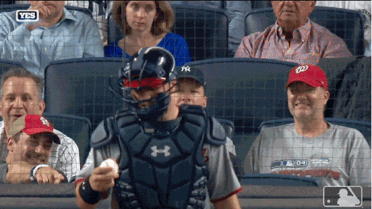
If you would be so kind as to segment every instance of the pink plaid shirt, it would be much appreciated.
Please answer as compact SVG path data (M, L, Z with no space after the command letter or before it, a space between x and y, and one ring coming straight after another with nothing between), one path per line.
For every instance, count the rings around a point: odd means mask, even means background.
M350 57L352 55L348 49L346 43L339 37L332 33L327 29L309 20L308 20L306 24L299 28L294 30L291 46L282 33L282 29L276 22L275 25L270 26L262 32L258 32L244 37L235 54L235 57L246 58L261 58L274 59L299 63L300 64L317 64L320 58L329 58Z

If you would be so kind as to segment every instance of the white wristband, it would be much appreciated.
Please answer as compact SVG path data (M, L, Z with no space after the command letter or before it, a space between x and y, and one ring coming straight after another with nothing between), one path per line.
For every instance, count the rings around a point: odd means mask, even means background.
M35 181L36 180L35 177L37 170L42 167L50 167L46 164L39 164L37 165L31 169L30 176L31 181Z

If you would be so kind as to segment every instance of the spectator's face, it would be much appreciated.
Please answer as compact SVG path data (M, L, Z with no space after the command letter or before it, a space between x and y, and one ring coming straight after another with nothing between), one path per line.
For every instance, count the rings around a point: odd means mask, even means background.
M283 27L284 30L288 31L292 31L300 27L306 23L309 15L310 15L313 10L315 6L315 1L271 1L271 2L273 9L278 21L278 24Z
M51 13L50 18L54 18L59 17L62 12L63 14L63 10L65 3L65 1L28 1L29 3L33 7L35 7L39 5L43 5L47 7L50 11Z
M14 121L20 117L27 114L37 114L41 115L44 111L45 107L44 101L40 100L38 89L36 84L31 78L27 78L9 77L5 82L2 91L2 96L0 104L0 112L4 122L6 130L11 127Z
M207 98L204 94L204 88L200 83L195 80L191 78L182 78L178 80L179 84L179 92L181 96L181 104L198 105L204 107L206 107L207 103Z
M126 18L129 26L134 30L139 32L150 31L154 20L156 17L156 6L154 1L130 1L126 7Z
M305 83L301 82L295 82L289 86L287 90L288 105L289 109L295 120L300 120L304 119L313 121L320 118L324 118L324 109L327 102L329 98L329 92L325 90L321 87L314 88Z
M28 135L25 133L23 131L18 142L11 138L9 139L8 144L8 149L10 154L8 160L7 158L7 163L18 162L23 161L21 162L26 162L32 165L43 164L47 164L49 159L50 152L52 145L52 137L46 135L49 133L44 133L32 135Z

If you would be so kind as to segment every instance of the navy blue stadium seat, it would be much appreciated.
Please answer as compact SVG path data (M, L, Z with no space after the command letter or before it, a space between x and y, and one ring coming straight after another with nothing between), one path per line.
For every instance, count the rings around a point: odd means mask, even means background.
M325 117L334 118L342 118L371 122L371 57L359 56L352 56L354 57L340 58L323 58L319 60L318 65L326 73L328 82L328 87L330 94L330 99L328 100L325 112Z
M4 5L0 5L0 12L10 12L18 10L26 10L32 5L28 4L8 4ZM93 17L92 13L89 9L85 8L72 6L66 5L65 8L69 10L74 10L82 12L92 17Z
M55 61L49 64L45 70L45 92L46 112L54 114L67 114L86 117L92 122L93 129L106 117L114 115L115 111L123 106L123 101L119 98L114 96L109 89L109 80L112 75L112 82L117 82L117 73L122 64L121 58L81 58L74 59Z
M79 149L80 157L80 166L83 166L87 157L89 153L90 147L90 138L92 131L92 127L91 123L88 118L78 116L66 115L61 114L57 115L45 113L44 116L52 123L54 128L60 131L75 141Z
M259 1L251 1L252 9L260 9L269 7L271 8L272 6L270 1L265 0L261 0Z
M0 5L5 5L14 4L15 2L15 0L2 0L1 2L0 0Z
M214 117L233 121L235 128L235 133L233 137L233 141L235 145L238 158L243 161L251 145L258 134L260 123L263 121L282 118L291 117L288 107L285 86L290 70L297 65L296 63L274 60L264 59L234 58L221 58L208 60L191 62L189 66L198 66L205 75L206 85L206 94L208 98L207 112Z
M312 21L328 29L333 33L343 39L346 43L350 52L354 55L364 55L364 24L365 18L360 11L345 9L329 7L324 7L316 6L314 10L309 17ZM247 14L245 20L245 32L246 36L253 33L263 31L269 26L275 24L276 18L272 8L266 8L254 10Z
M1 59L0 62L0 75L1 75L5 72L14 67L23 67L22 64L22 63L10 60L5 60Z
M325 118L326 121L332 124L337 125L343 126L356 129L361 132L366 139L370 147L371 145L371 122L353 120L349 119L337 118ZM294 123L294 122L293 118L286 118L282 119L279 119L266 121L262 122L259 128L266 127L270 127Z
M224 11L219 9L214 10L210 8L205 8L195 7L188 5L172 5L175 15L175 23L172 32L173 32L184 37L189 45L191 61L227 57L228 55L228 18ZM114 19L111 12L108 18L108 43L112 43L118 41L123 37L120 28Z
M301 177L288 175L274 174L245 174L241 179L241 184L246 185L260 185L281 186L322 186L322 184L320 180L316 178Z

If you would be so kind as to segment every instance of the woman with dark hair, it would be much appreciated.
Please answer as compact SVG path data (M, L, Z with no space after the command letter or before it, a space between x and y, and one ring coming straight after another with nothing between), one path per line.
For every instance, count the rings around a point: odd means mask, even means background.
M123 57L123 52L124 50L128 59L141 48L155 46L163 47L172 53L176 62L176 66L181 66L186 63L191 61L187 42L183 37L173 33L169 33L174 23L174 13L167 1L115 1L113 5L113 15L115 20L119 25L124 34L124 38L105 47L105 57Z

